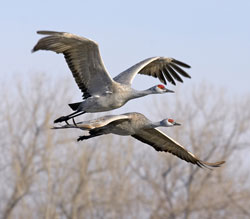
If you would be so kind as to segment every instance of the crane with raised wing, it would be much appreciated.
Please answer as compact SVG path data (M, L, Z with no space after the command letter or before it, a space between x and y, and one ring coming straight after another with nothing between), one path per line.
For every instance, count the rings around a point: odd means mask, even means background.
M121 107L128 101L132 99L137 98L151 94L161 94L169 92L173 92L161 84L142 91L136 90L131 87L132 81L137 74L152 76L157 78L164 84L166 84L166 80L175 85L175 81L183 82L181 75L190 79L190 75L181 68L190 68L190 66L173 58L159 57L152 57L144 60L132 66L112 79L110 75L107 71L100 56L98 44L92 40L69 33L64 32L46 31L38 31L37 34L48 35L40 39L34 47L32 51L33 52L40 50L48 50L63 54L79 88L83 94L83 101L69 104L69 105L74 112L66 116L62 116L54 121L55 123L65 121L85 113L102 112L107 111Z

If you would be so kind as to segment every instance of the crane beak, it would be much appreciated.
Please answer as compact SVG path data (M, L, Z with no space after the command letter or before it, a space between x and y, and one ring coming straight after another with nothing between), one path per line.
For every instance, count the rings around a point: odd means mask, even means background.
M181 124L180 123L174 122L173 125L176 126L181 126Z
M175 92L166 88L165 87L165 92L174 93L175 93Z

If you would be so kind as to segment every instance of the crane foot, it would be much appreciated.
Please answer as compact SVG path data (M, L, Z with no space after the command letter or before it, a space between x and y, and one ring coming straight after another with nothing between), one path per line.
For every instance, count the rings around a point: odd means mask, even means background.
M60 117L55 120L54 119L54 123L57 123L65 121L67 123L66 121L68 120L68 116L63 116L61 117Z
M81 141L85 140L89 138L89 136L79 136L79 139L78 137L77 141Z

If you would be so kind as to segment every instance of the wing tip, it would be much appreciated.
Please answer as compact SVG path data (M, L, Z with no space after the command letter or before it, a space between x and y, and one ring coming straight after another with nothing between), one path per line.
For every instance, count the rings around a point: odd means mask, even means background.
M227 162L225 161L220 161L212 163L207 162L203 161L200 161L200 160L196 163L199 167L203 168L204 167L209 169L212 170L212 168L222 167L220 166L224 164L225 163Z
M176 64L180 65L182 67L187 68L191 68L191 66L181 61L177 60L173 58L172 59L171 61Z
M36 31L37 34L44 35L61 35L65 33L65 32L52 31L44 30L40 30Z
M31 51L31 53L33 53L37 51L38 51L37 44L36 47L35 45Z

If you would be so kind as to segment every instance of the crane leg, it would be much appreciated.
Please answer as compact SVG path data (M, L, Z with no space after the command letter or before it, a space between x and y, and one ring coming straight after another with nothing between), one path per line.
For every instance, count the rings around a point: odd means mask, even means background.
M72 118L73 124L77 127L78 127L76 123L74 118ZM66 122L67 124L67 121Z
M76 117L85 113L85 111L81 111L83 112L76 111L76 112L69 114L70 115L60 117L55 120L54 119L54 123L57 123L65 121L67 124L67 120L71 119L72 118Z

